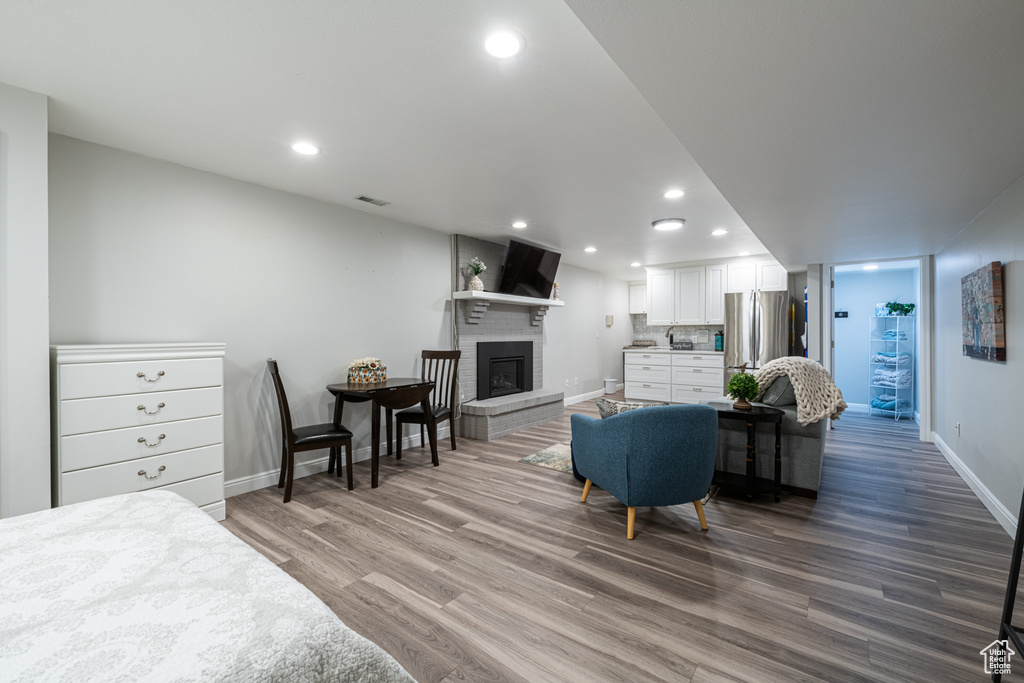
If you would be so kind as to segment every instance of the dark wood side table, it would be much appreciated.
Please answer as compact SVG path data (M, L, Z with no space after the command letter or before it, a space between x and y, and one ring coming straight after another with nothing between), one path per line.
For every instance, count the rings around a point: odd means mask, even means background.
M416 378L404 378L396 377L377 383L360 384L340 383L327 385L326 390L336 397L336 402L333 422L338 426L342 422L345 402L359 402L372 401L371 416L371 456L372 488L378 487L378 470L380 439L380 410L386 410L387 454L392 455L392 417L395 406L386 401L378 402L373 396L379 392L385 394L400 389L409 389L422 388L428 391L434 387L434 382ZM431 444L432 458L436 467L437 461L435 437L432 433ZM399 408L409 407L410 403Z
M755 428L758 423L775 423L775 461L773 490L775 502L780 502L781 484L781 423L784 414L783 410L769 406L755 405L749 410L740 410L733 408L731 403L710 403L718 412L718 420L735 420L744 422L747 427L746 493L747 500L751 501L757 491L757 459L755 435Z

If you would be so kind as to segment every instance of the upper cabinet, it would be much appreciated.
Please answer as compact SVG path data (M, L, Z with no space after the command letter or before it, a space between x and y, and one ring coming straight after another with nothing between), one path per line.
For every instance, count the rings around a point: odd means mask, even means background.
M692 325L721 324L724 318L724 266L696 266L676 269L648 269L647 306L647 325Z
M647 312L646 303L647 296L646 295L647 289L646 285L629 285L629 299L628 314L643 314Z
M787 272L779 263L771 259L764 259L760 260L750 260L726 264L726 292L739 292L756 290L767 291L783 291L788 289Z

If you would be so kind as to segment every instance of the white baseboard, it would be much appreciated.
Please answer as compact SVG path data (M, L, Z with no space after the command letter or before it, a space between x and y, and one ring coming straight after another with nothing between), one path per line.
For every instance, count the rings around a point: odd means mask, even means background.
M570 397L566 397L563 402L566 406L597 398L605 395L604 389L600 389L600 390L589 392L588 393Z
M847 407L846 410L850 412L861 413L865 413L869 412L869 404L851 403L847 403Z
M991 492L977 477L971 470L950 448L937 433L931 432L932 440L946 459L954 469L968 485L993 516L1011 537L1015 536L1018 521L1013 515Z
M225 498L231 497L271 486L276 486L280 475L280 469L273 470L234 479L225 482ZM325 456L314 459L296 463L294 477L296 479L327 471L329 456ZM353 463L369 460L371 456L371 450L370 445L353 450ZM414 430L416 434L403 438L403 449L416 448L421 445L418 430ZM439 444L449 437L450 431L446 423L444 427L438 429L438 440ZM381 451L385 452L385 446L382 442Z

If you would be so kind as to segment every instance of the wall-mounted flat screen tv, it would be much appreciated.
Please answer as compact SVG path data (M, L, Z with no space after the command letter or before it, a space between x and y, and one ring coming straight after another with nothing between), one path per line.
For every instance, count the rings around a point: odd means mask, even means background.
M506 255L498 292L516 295L546 299L550 296L561 254L514 240L510 240Z

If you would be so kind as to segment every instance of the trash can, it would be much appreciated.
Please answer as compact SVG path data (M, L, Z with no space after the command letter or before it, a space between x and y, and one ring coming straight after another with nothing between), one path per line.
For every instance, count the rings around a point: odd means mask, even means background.
M611 378L613 379L604 379L604 394L612 394L616 392L617 379Z

